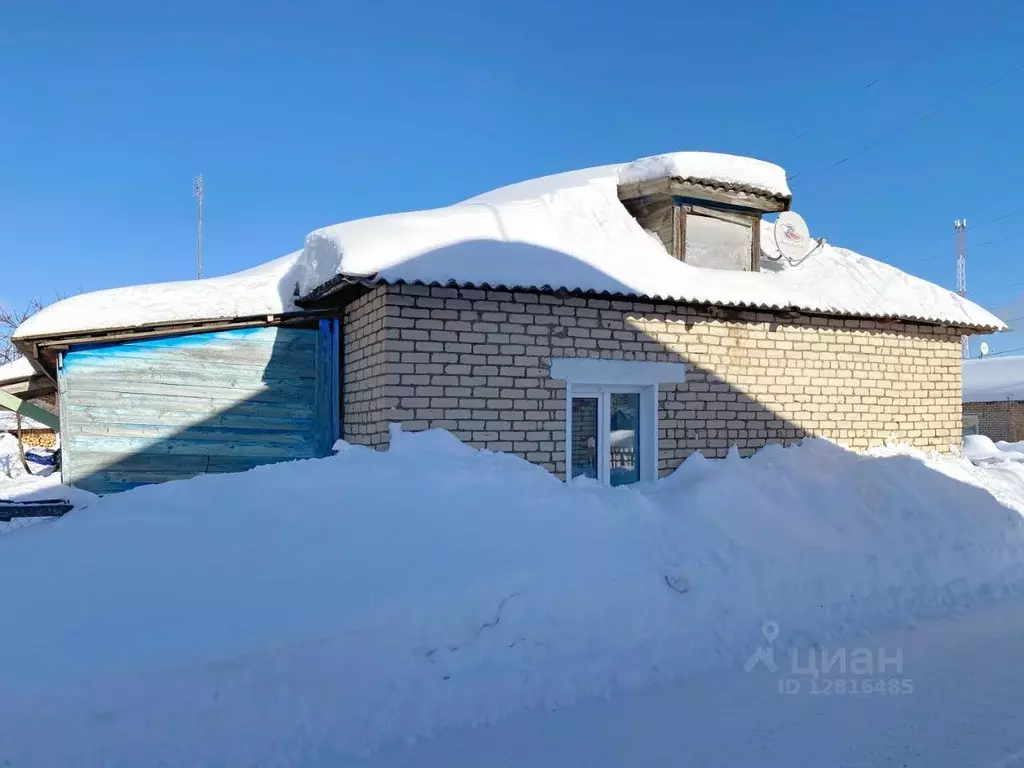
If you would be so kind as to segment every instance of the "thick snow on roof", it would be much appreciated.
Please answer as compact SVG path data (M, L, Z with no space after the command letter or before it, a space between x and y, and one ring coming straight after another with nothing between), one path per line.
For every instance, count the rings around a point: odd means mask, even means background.
M37 374L41 374L41 371L34 361L24 357L19 357L10 362L0 366L0 386L10 383L25 380Z
M25 321L16 332L15 339L88 331L117 329L200 320L217 320L296 311L294 291L303 266L300 262L301 252L294 253L245 271L213 278L124 287L77 295L48 306Z
M1024 356L1008 356L982 359L965 360L963 364L963 402L1024 401Z
M779 255L769 226L762 226L762 272L751 273L698 268L676 260L638 224L618 200L617 187L624 177L633 180L680 172L676 155L534 179L445 208L364 219L316 230L307 237L304 256L312 267L305 274L321 278L324 274L372 277L387 282L459 283L517 288L551 288L643 296L688 302L916 319L990 328L1005 327L993 314L945 289L852 251L827 245L797 266L770 260ZM726 156L722 157L722 171L716 179L788 195L783 170L770 164ZM303 294L318 286L301 285Z
M339 275L391 282L455 283L521 288L561 289L660 298L673 301L915 319L986 328L1004 328L999 318L951 292L875 260L827 245L797 267L770 261L776 254L771 226L762 226L762 272L746 273L697 268L674 259L643 229L617 199L618 184L671 176L739 187L778 197L790 196L783 169L760 160L708 153L677 153L550 176L505 187L449 207L356 220L313 231L307 236L304 251L246 272L214 279L116 289L73 297L39 312L18 330L17 338L52 336L76 331L122 328L151 324L250 316L294 310L294 290L303 297Z
M695 180L742 188L775 197L791 198L784 168L777 165L753 158L706 152L678 152L642 158L634 161L571 171L528 180L510 185L471 198L465 202L499 203L538 197L556 190L585 185L592 181L610 177L617 178L619 183L633 183L669 177Z

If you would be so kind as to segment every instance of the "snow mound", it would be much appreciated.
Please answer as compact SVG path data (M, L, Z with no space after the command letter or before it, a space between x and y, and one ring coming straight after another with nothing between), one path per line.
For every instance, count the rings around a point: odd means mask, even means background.
M964 455L974 463L981 463L1003 461L1024 461L1024 453L1016 450L1016 444L1012 444L1001 441L997 446L989 437L982 435L966 435L963 439L963 444Z
M956 611L1024 590L1024 469L1010 463L991 467L897 451L862 457L820 440L712 462L695 455L665 480L632 489L569 485L515 456L470 449L441 431L397 434L388 453L343 443L334 457L266 466L236 475L210 475L108 496L51 524L0 537L0 581L18 588L0 590L0 615L18 618L17 663L6 665L0 695L0 745L12 765L147 765L158 754L162 765L336 764L340 757L460 724L487 722L530 707L549 707L726 665L739 669L762 642L761 625L770 619L781 627L780 645L802 645Z
M1007 356L965 360L963 364L963 402L1024 401L1024 356Z

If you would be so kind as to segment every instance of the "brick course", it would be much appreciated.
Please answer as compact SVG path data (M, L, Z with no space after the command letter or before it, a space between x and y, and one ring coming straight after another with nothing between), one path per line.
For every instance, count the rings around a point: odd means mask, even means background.
M978 415L978 430L980 434L988 436L994 441L1001 440L1013 442L1024 440L1024 403L1007 401L983 403L963 403L963 415Z
M769 443L787 443L809 435L825 436L860 450L892 438L943 451L961 442L961 363L958 328L833 317L794 316L634 301L419 286L378 286L346 308L344 328L343 420L346 440L376 446L387 444L387 423L399 420L407 430L443 427L471 445L517 453L564 477L565 383L549 378L552 357L582 357L686 363L687 382L659 386L659 472L666 473L695 451L719 458L734 444L744 456Z

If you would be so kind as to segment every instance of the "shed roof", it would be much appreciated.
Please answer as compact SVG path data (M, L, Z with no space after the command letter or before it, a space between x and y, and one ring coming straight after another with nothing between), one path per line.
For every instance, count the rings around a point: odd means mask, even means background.
M963 402L979 402L1024 401L1024 356L1000 356L979 359L965 360L963 364Z
M19 356L13 360L0 366L0 386L12 383L25 381L37 375L43 375L42 371L36 363L30 359L23 356Z

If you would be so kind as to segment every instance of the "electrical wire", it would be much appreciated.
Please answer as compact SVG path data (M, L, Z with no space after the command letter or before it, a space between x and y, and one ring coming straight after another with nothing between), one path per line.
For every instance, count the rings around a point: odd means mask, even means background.
M995 238L979 243L971 244L971 250L981 248L995 244L1005 242L1024 237L1024 231L1020 231L1009 235L999 238ZM910 264L914 264L936 260L942 258L951 258L957 255L956 251L953 251L913 260L906 263Z
M993 352L985 357L991 357L1008 354L1016 352L1024 351L1024 347L1007 350L1002 350L998 352Z
M811 173L829 171L907 131L939 114L949 111L950 107L949 102L935 106L924 114L908 122L895 124L883 134L865 143L839 160L821 168L811 169ZM1024 60L1016 65L1000 73L974 89L956 101L957 107L961 107L964 101L974 98L986 90L1024 69ZM787 176L787 181L792 181L807 173L802 170Z

